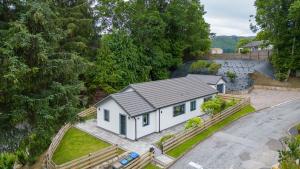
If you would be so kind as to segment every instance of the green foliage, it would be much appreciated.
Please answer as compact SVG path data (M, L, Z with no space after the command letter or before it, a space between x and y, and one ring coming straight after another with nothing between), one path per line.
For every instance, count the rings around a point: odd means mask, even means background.
M297 130L300 131L300 125L299 123L296 127Z
M27 165L25 164L29 161L29 157L27 153L23 150L18 150L15 154L18 160L18 162L22 164L23 165Z
M185 123L185 129L187 130L188 129L197 127L201 125L203 121L202 120L200 117L197 117L193 118L189 120Z
M219 97L216 97L208 101L203 103L201 106L202 111L204 111L204 112L209 114L214 115L221 112L226 106L226 101Z
M250 51L250 49L246 48L243 49L242 50L241 48L240 53L245 54L249 53Z
M255 5L257 9L256 22L257 26L253 29L260 28L263 37L271 43L274 47L274 52L272 58L272 63L275 68L279 80L282 80L282 78L287 78L296 71L300 69L300 40L299 42L300 34L300 18L299 16L300 4L299 0L281 0L283 1L275 0L256 0ZM286 77L282 76L282 74L286 74Z
M203 73L212 74L216 74L221 67L221 65L214 62L203 60L199 60L197 61L192 63L189 69L189 72L192 73Z
M253 38L242 38L240 39L239 40L236 46L237 51L240 47L241 48L249 43L253 41Z
M299 160L300 156L300 136L296 136L296 137L289 138L289 139L285 141L288 147L286 150L280 150L279 152L279 156L280 168L283 169L297 169L299 168L299 164L296 163L296 160Z
M157 143L157 144L160 149L162 149L162 143L175 136L174 134L168 134L166 135L165 135L162 137L160 139Z
M275 75L276 79L280 81L285 81L283 80L287 79L287 75L288 77L287 73L284 73L279 72L275 73Z
M227 70L226 75L230 80L232 82L234 82L237 76L235 72L229 71L228 72Z
M236 52L237 48L237 45L241 38L242 39L252 39L252 37L248 37L232 36L217 36L212 39L212 47L215 48L222 48L225 54L226 53L232 53Z
M14 154L10 153L1 153L0 156L0 168L3 169L12 169L16 160L16 156Z
M209 73L213 74L217 74L220 68L221 68L221 64L218 64L214 62L212 62L208 68Z

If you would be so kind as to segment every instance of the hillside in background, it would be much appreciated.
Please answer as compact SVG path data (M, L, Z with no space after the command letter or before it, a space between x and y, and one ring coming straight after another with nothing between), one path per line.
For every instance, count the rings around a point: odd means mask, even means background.
M215 48L222 48L225 54L226 53L231 53L235 52L236 48L236 46L239 40L243 38L253 38L251 37L234 36L217 36L213 38L212 43L212 47Z

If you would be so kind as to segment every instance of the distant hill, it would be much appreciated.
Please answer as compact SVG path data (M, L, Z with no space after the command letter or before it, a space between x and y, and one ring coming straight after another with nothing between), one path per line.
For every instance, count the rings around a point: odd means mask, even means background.
M235 52L236 48L236 46L238 42L241 38L254 38L252 37L235 36L216 36L212 41L212 47L215 48L222 48L225 54L226 53L231 53Z

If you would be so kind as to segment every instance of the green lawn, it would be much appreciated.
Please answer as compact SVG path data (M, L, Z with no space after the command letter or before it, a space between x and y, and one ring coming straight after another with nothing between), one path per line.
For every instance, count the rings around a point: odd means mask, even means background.
M88 154L102 149L110 146L111 144L108 143L94 137L76 128L70 128L64 136L60 144L56 150L53 156L53 160L57 165L70 161Z
M143 168L144 169L160 169L162 168L158 167L155 165L151 163L150 163Z
M212 126L206 130L188 140L179 145L173 149L167 152L168 155L176 158L183 154L192 148L193 146L207 138L217 131L236 120L242 117L243 116L255 111L255 109L250 105L243 107L239 112L238 112L228 117L222 121Z

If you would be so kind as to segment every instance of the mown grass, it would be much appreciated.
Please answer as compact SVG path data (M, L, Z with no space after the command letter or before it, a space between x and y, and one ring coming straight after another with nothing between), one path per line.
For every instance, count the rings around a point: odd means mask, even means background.
M217 131L236 120L246 115L255 111L255 109L250 105L243 107L239 112L238 112L228 117L222 121L210 127L206 130L188 140L177 146L173 149L167 152L167 155L176 158L180 156L189 150L193 148L193 146L204 140L210 136Z
M147 165L142 169L161 169L161 168L151 163L147 164L149 165Z
M76 128L70 128L66 133L63 138L60 144L54 153L53 157L53 161L58 165L62 164L69 161L73 160L88 154L94 152L98 151L107 147L111 146L111 144L96 138Z

